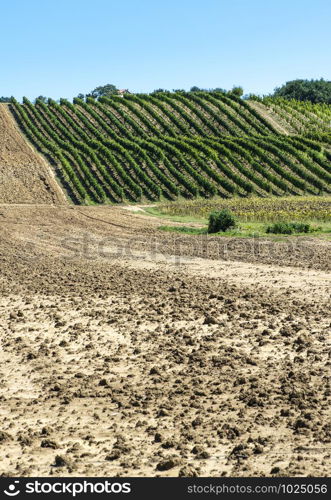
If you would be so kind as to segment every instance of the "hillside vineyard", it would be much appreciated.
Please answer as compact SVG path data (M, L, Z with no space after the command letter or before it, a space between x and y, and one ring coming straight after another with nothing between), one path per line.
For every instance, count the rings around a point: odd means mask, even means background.
M230 94L201 92L180 92L116 96L97 100L90 98L85 101L74 98L74 104L62 98L59 104L50 99L47 104L39 100L34 104L24 97L22 105L13 98L10 108L21 129L38 150L46 156L54 168L58 179L72 201L77 204L133 202L144 200L175 199L179 196L186 198L220 196L226 198L234 196L249 196L320 194L331 192L331 136L330 131L331 107L327 105L306 103L275 98L244 100Z

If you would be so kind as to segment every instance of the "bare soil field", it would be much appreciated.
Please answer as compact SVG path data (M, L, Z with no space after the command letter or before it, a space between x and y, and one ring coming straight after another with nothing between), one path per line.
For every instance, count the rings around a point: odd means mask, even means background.
M66 197L62 192L54 178L54 174L51 168L41 155L38 154L24 137L16 123L6 104L0 104L0 203L43 203L66 204Z
M311 238L289 238L279 241L180 235L157 231L161 220L117 207L62 207L39 205L0 205L0 414L0 474L15 476L195 476L325 476L330 474L331 441L330 396L330 287L331 243Z

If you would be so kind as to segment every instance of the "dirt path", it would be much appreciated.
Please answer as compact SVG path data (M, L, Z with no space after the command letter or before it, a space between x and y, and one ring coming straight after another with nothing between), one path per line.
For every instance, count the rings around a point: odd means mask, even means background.
M55 180L53 171L44 158L36 152L33 148L27 141L19 129L10 112L7 104L0 104L0 203L31 203L66 204L66 197Z
M287 251L283 260L269 248L268 257L245 248L228 248L225 257L215 250L200 244L197 237L180 238L180 246L171 235L158 232L158 219L114 207L2 206L0 210L0 473L7 475L140 476L221 476L321 476L330 474L330 271L330 242L305 240Z
M263 103L251 100L248 100L247 103L262 115L274 128L276 130L280 133L286 135L290 135L291 132L288 127L286 127L282 124L277 119L273 117L273 114Z

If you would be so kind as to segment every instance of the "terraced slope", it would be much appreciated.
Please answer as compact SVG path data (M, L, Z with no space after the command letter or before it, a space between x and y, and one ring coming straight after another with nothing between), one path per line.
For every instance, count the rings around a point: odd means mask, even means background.
M73 104L63 98L59 104L51 100L47 105L38 100L34 105L25 98L22 104L12 101L11 108L21 128L33 144L56 165L57 172L74 203L81 204L147 200L174 199L180 195L187 198L219 195L223 197L255 195L262 196L292 194L296 195L329 193L331 189L330 134L328 127L329 110L313 108L308 111L297 103L289 103L290 112L280 100L262 102L248 101L220 93L202 93L144 94L84 101L75 99ZM283 119L283 114L288 117L294 113L297 121L303 122L300 131ZM320 130L315 124L321 122Z

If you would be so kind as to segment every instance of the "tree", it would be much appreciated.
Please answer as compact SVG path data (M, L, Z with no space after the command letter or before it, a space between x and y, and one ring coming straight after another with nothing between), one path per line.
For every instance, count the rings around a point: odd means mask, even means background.
M245 94L243 97L244 100L252 100L262 102L262 98L258 95L253 93L247 93L249 94Z
M229 229L236 227L236 219L232 212L228 209L224 209L220 211L214 211L210 213L209 218L208 233L224 232Z
M313 103L323 102L326 103L331 104L331 81L327 81L322 78L318 80L297 79L292 81L289 81L280 87L275 89L273 96L278 97L282 97L286 99L294 99L302 101L309 101Z
M46 104L48 102L48 98L44 96L41 95L37 97L34 102L39 101L41 101Z
M219 87L215 88L201 88L196 86L192 86L194 87L191 87L190 92L206 92L213 93L217 92L226 93L228 92L224 89Z
M107 85L97 87L88 94L87 93L86 97L92 97L97 99L100 97L114 95L118 94L118 90L115 85L111 84L105 84Z
M240 97L243 95L243 91L244 92L242 87L240 86L234 86L230 92L229 90L229 93L237 96Z
M81 93L80 92L77 96L77 98L81 100L85 100L85 95Z
M170 91L165 89L159 88L157 89L155 89L152 93L152 94L163 93L170 93Z
M2 97L4 96L0 97L0 103L7 103L11 102L11 98L9 97Z

